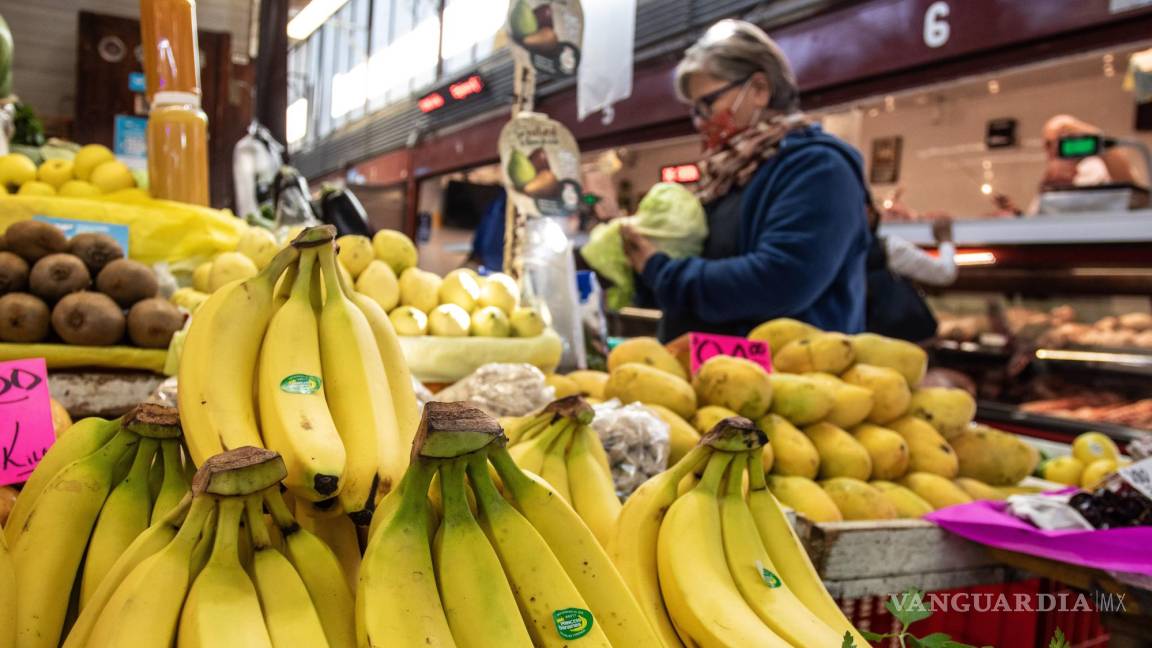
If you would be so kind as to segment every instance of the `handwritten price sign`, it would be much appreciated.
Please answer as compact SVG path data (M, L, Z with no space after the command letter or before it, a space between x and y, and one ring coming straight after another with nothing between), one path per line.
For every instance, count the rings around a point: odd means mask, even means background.
M47 368L43 358L0 362L0 485L5 485L24 482L55 440L47 378Z
M725 355L747 359L760 365L768 372L772 371L771 353L767 343L762 341L751 340L744 338L692 332L690 336L691 371L694 375L704 363L710 358L717 355Z

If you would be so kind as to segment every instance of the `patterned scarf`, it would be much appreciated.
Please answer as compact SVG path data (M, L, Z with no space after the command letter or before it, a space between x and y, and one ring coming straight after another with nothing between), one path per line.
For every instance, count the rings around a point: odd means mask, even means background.
M778 153L780 141L790 132L816 123L804 114L796 113L789 115L775 115L764 120L736 135L717 149L706 152L704 160L699 163L701 175L696 194L701 203L706 204L725 195L735 187L741 187L749 181L763 162Z

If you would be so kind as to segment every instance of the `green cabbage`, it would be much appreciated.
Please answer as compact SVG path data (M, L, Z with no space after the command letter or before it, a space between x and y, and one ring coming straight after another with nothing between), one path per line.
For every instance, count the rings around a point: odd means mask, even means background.
M607 306L614 310L630 304L635 290L633 273L624 250L620 230L621 225L628 224L650 239L659 250L676 259L700 254L708 234L706 215L698 199L684 186L674 183L658 183L652 187L640 203L634 216L617 219L597 226L591 231L588 242L581 250L582 257L596 272L614 283L606 291Z

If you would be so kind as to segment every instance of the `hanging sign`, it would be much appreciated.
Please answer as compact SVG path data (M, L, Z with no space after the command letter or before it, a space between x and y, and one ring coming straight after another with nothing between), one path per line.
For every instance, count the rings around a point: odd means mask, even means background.
M583 11L579 0L515 0L510 7L507 22L507 29L516 57L544 74L566 76L575 75L579 66L583 33Z
M511 202L524 216L568 216L576 213L582 193L580 182L580 153L574 138L568 129L558 122L538 113L521 113L504 126L499 139L502 178Z

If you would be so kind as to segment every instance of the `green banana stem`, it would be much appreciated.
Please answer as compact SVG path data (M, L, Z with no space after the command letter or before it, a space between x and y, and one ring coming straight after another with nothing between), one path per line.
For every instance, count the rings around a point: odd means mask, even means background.
M241 520L245 510L245 498L235 497L222 497L219 502L218 509L218 520L216 533L209 563L218 564L240 564L240 546L239 540Z
M479 509L486 515L491 513L491 508L496 500L503 500L488 470L488 458L480 452L467 457L467 473L476 497Z
M717 496L719 491L720 484L727 468L733 458L733 454L720 452L713 455L709 460L703 476L695 487L695 489L712 496Z
M194 542L205 533L208 521L216 509L216 498L209 496L189 497L185 498L189 503L186 514L173 541Z
M493 444L488 451L487 457L495 468L501 479L509 490L514 493L530 485L531 480L526 476L505 447ZM488 475L486 467L484 473Z
M763 458L764 448L760 447L754 449L749 452L748 465L750 477L749 486L751 490L765 490L767 487L766 475L763 469Z
M679 482L690 473L696 472L712 455L714 451L711 447L704 445L697 445L691 450L674 465L666 470L667 473L671 473L674 477L675 481Z
M290 511L277 486L274 486L267 489L263 492L264 500L275 522L281 529L285 536L289 535L298 529L299 525L291 511Z
M251 535L253 547L258 550L264 549L272 545L271 535L265 522L262 504L263 498L260 493L244 498L246 520Z
M728 473L725 494L743 496L743 475L746 468L751 468L748 465L748 454L741 453L734 456L731 462Z
M326 245L320 247L318 252L321 271L324 279L324 286L327 300L342 299L347 298L341 287L341 275L336 266L336 256L334 250L334 245Z
M274 286L276 282L288 267L296 263L300 256L299 250L293 246L289 245L276 254L266 267L257 275L257 279L261 281L267 282Z
M204 495L200 498L211 500L212 507L204 521L198 542L194 548L190 561L190 582L194 581L196 576L201 572L208 562L215 542L220 514L218 504L220 498L209 495Z
M443 503L445 520L454 519L461 519L465 516L471 516L468 506L465 490L465 481L466 459L456 459L444 463L439 470L441 497Z

